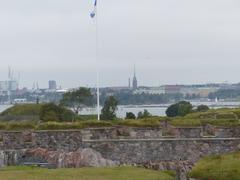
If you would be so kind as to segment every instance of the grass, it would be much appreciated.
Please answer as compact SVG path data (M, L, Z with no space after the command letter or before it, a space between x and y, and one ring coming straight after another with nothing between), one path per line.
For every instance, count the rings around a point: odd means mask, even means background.
M92 168L70 169L51 169L53 170L39 168L19 167L7 167L9 168L0 169L0 180L17 180L54 180L173 180L176 178L170 174L172 173L147 170L142 168L128 167L101 168Z
M189 175L190 177L203 180L239 180L240 178L240 152L235 152L237 153L233 153L221 155L209 156L202 159L198 162Z
M28 115L32 116L36 115L38 116L40 112L40 110L42 106L41 104L23 104L19 105L14 105L14 106L9 108L1 113L0 115L4 116L8 115L15 116L19 116L23 115L27 116Z
M109 127L113 125L109 122L101 121L102 122L94 121L85 121L83 122L64 122L50 122L42 123L35 127L35 129L42 130L58 130L75 129L79 129L95 127Z
M96 119L96 115L80 115L76 117L75 122L42 122L39 120L23 120L19 121L18 119L11 121L0 121L0 130L22 130L26 129L47 130L57 130L74 129L78 129L96 127L109 127L116 126L139 127L161 127L161 121L167 121L172 125L178 127L196 127L208 124L217 126L232 127L240 126L240 108L231 109L229 108L224 108L222 109L212 109L206 112L197 112L189 114L183 117L167 118L169 117L151 117L142 119L130 120L125 120L103 121L98 122ZM12 116L13 115L16 119L22 115L26 115L33 116L38 114L41 108L41 105L31 104L26 104L24 105L17 105L4 111L2 115Z
M119 125L133 127L159 127L160 125L160 121L162 121L162 118L147 118L145 119L128 120L121 120L117 122L114 123L117 125Z
M179 117L173 118L168 122L174 126L200 126L204 125L209 124L217 126L224 126L229 127L236 126L240 126L240 108L230 109L232 108L224 108L222 109L212 109L206 112L197 112L189 114L183 117Z

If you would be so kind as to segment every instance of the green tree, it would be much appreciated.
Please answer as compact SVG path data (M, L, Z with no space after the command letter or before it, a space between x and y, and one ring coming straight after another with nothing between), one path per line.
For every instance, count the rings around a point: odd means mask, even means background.
M62 105L69 108L73 109L73 111L77 114L85 107L93 105L93 95L92 95L90 90L91 89L82 87L76 90L71 91L64 94L62 99L60 103Z
M137 118L139 119L143 118L143 112L141 111L139 112L138 113Z
M152 116L150 112L149 114L149 111L145 109L144 110L142 113L141 110L138 114L138 119L147 118Z
M127 112L126 115L125 119L136 119L136 118L135 114L131 112Z
M99 117L103 120L112 120L116 119L116 112L118 103L117 99L113 96L109 96L105 101L104 105L101 111L101 116Z
M183 101L181 101L168 107L168 109L166 111L167 116L169 117L184 116L187 114L191 113L192 111L193 113L193 107L191 103L189 102Z

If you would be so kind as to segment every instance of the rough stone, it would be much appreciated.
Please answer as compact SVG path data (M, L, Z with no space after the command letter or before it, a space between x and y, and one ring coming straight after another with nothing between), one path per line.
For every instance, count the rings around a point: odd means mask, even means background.
M92 166L96 167L103 166L111 166L119 163L129 165L154 163L153 168L162 170L167 168L172 169L176 168L176 162L180 162L179 177L184 178L183 175L188 169L189 164L184 162L194 163L204 156L214 154L219 154L236 151L240 151L240 127L218 127L210 126L200 127L176 128L166 123L160 127L137 128L121 127L99 128L92 128L80 130L56 131L27 131L23 132L19 131L14 132L6 131L0 131L0 152L0 166L11 165L16 165L27 160L32 161L53 163L57 167L77 167ZM215 136L203 136L206 134L215 134Z
M25 158L30 159L28 158L32 159L42 161L44 160L55 167L60 168L71 168L90 167L108 167L115 166L119 163L113 161L102 158L101 154L89 148L85 149L78 149L78 150L74 152L54 151L49 151L46 149L39 148L35 149L27 150L25 154Z

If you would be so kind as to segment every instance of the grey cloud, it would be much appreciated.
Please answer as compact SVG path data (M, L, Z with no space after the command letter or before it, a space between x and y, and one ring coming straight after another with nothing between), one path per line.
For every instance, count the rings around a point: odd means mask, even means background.
M96 78L96 68L100 67L102 85L127 85L127 78L132 75L132 68L135 62L141 85L157 85L167 83L196 83L212 81L227 81L238 82L238 72L240 53L240 3L236 0L148 0L99 0L98 28L99 32L99 60L95 61L95 25L94 20L90 19L89 14L93 7L93 0L43 0L39 1L29 0L0 0L0 77L6 78L7 65L10 65L22 73L22 86L31 86L33 81L39 81L41 86L45 86L48 79L56 79L65 87L84 85L94 86Z

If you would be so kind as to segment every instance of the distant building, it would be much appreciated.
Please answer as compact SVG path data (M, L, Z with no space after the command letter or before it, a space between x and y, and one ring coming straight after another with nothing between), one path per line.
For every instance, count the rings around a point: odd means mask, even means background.
M6 81L0 81L0 91L8 91L8 82Z
M198 95L202 98L206 98L208 97L210 93L212 93L216 92L219 88L213 87L183 87L180 92L181 94L186 95Z
M155 94L156 95L165 94L165 88L162 86L158 87L145 87L143 88L139 87L136 91L135 89L134 94L144 94L142 93L147 94L153 94L151 95Z
M52 80L50 80L49 83L49 90L56 90L57 89L57 85L56 81Z
M9 81L8 82L8 90L12 91L16 91L18 88L18 82L13 80Z
M135 66L134 69L134 75L132 85L133 90L136 90L138 87L138 81L137 80Z
M25 98L21 99L14 99L13 102L15 104L22 104L27 103L27 99Z
M11 81L0 81L0 91L16 91L18 88L18 82L13 80L9 80Z
M165 93L168 94L176 94L181 93L181 90L183 86L179 85L166 85L165 88Z

